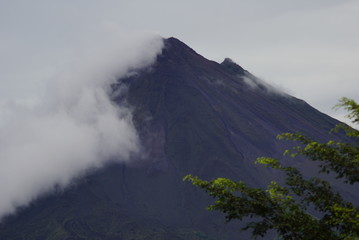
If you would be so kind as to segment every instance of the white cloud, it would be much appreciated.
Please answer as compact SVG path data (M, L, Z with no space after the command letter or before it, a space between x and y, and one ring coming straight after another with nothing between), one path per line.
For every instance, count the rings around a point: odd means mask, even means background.
M110 161L129 162L131 155L139 151L138 137L132 122L131 110L115 104L109 99L110 85L133 69L149 66L163 47L162 39L158 35L129 33L122 31L114 23L102 23L94 26L88 31L73 35L72 42L63 42L60 50L56 49L59 43L54 44L52 53L42 51L52 47L49 43L44 49L37 43L26 45L30 48L19 52L16 43L6 42L11 48L4 50L6 56L11 59L11 64L6 64L10 69L2 69L0 76L2 87L0 101L0 218L7 214L12 213L20 206L24 206L43 193L55 187L65 187L76 178L95 168L100 167ZM29 62L30 68L22 58L22 53ZM35 50L42 49L37 57ZM4 56L1 62L7 62ZM30 54L35 54L33 60Z

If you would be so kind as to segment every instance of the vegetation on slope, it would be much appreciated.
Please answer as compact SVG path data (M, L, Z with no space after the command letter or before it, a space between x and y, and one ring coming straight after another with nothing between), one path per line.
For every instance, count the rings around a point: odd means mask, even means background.
M220 178L210 181L206 181L192 175L188 175L183 179L191 181L193 185L202 188L217 200L209 208L209 210L218 210L225 213L227 222L236 219L254 218L255 220L249 222L243 229L252 229L253 236L264 236L269 230L274 229L282 239L324 240L359 239L359 208L346 200L334 190L329 182L321 178L316 177L306 178L297 168L284 166L278 159L261 157L255 162L282 172L286 175L284 186L272 180L266 190L258 188L253 188L241 181L235 182L225 178ZM279 138L292 141L298 141L299 145L291 150L287 150L284 154L289 154L294 157L298 155L304 156L310 160L319 162L319 173L331 173L348 184L354 184L359 182L359 131L344 125L338 125L333 131L343 130L348 137L347 141L320 143L299 133L286 133L279 135ZM359 122L359 105L354 101L343 97L337 106L345 108L349 112L348 116L354 124Z

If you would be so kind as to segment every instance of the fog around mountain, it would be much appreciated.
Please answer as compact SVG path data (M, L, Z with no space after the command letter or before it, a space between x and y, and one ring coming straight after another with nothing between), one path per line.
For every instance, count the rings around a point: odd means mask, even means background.
M31 74L17 83L17 93L0 96L0 219L7 214L12 213L20 206L24 206L46 192L56 189L62 189L71 184L73 180L83 175L90 170L101 167L112 161L126 162L130 160L131 155L139 153L138 135L133 125L131 109L124 105L116 105L110 100L111 86L117 79L125 76L138 68L143 68L151 65L162 48L162 38L152 34L129 34L113 29L103 28L95 31L99 36L93 35L89 41L84 41L82 46L71 46L66 51L71 50L81 54L70 55L62 64L52 62L55 68L52 75L40 81L35 76ZM11 79L3 79L2 86L3 90L7 87L11 90ZM35 64L51 65L51 59L44 58ZM125 89L119 88L116 95L125 93Z

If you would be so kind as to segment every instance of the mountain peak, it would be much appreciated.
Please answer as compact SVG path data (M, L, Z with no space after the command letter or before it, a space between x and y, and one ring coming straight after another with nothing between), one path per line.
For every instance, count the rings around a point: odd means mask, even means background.
M176 38L172 37L169 38L165 39L164 38L164 43L165 47L162 53L162 57L172 58L176 56L178 62L178 57L179 57L184 60L188 63L192 62L192 64L196 64L197 66L199 58L205 61L209 61L199 54L194 50L183 42ZM245 71L243 68L231 59L229 58L225 58L223 62L220 64L229 74L236 75L244 75ZM195 63L191 61L196 58Z
M243 75L245 71L241 66L236 63L231 59L229 58L225 58L221 65L226 68L229 73L236 75Z
M185 44L183 42L178 39L174 37L170 37L164 40L168 42L178 43Z
M183 42L176 38L172 37L171 37L164 40L165 46L168 49L172 49L176 51L182 49L182 52L185 49L190 50L194 52L196 52L195 51Z
M224 64L234 64L232 63L237 64L230 58L225 58L223 62L221 63Z
M185 59L187 55L199 55L195 51L183 42L176 38L172 37L169 38L165 39L164 40L164 48L162 54L162 55L175 57L173 56L175 56L183 58L184 57Z

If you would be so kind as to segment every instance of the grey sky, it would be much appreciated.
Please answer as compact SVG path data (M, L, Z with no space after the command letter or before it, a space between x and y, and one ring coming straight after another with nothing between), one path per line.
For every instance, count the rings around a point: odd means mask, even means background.
M345 96L358 100L359 87L357 73L359 62L359 1L315 0L296 1L278 0L269 1L247 0L226 0L220 1L202 0L190 1L158 0L152 1L136 0L126 1L104 0L48 1L42 0L28 1L10 0L0 0L0 61L2 78L12 79L5 94L22 90L17 83L24 78L33 78L30 85L34 86L33 81L45 78L57 68L56 64L61 64L72 58L75 53L68 50L68 46L81 45L91 33L94 25L113 25L124 31L144 31L157 33L165 37L174 36L180 39L208 58L220 62L225 57L230 57L243 67L272 84L282 87L291 94L307 101L320 110L334 116L339 114L330 109L340 97ZM51 64L43 64L45 58Z

